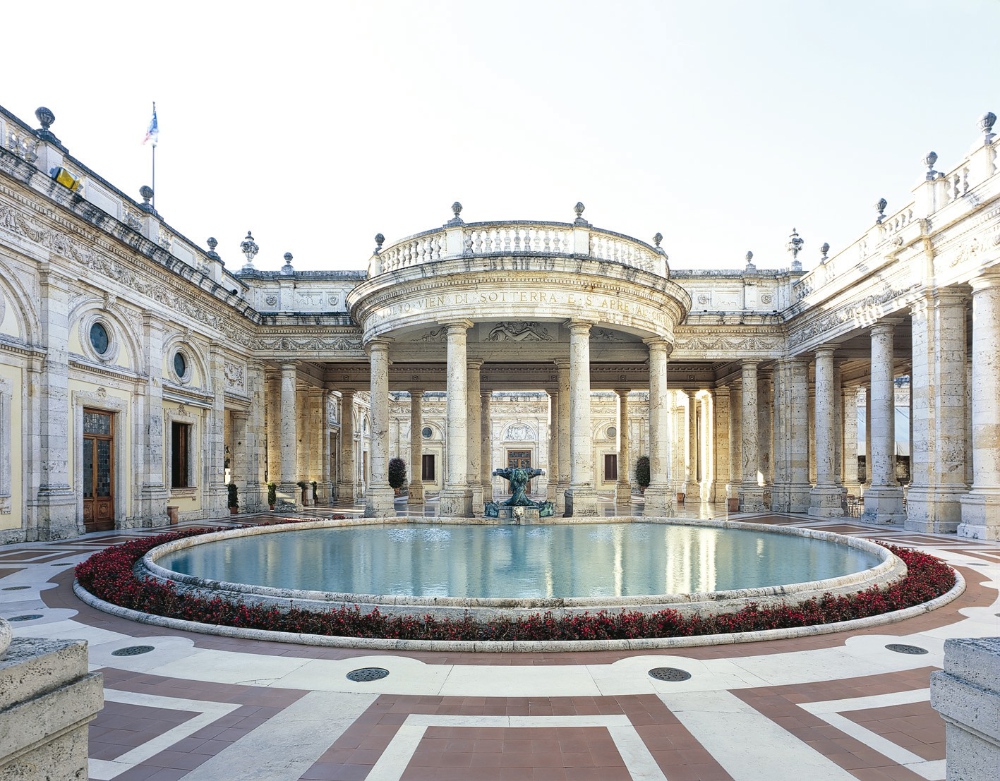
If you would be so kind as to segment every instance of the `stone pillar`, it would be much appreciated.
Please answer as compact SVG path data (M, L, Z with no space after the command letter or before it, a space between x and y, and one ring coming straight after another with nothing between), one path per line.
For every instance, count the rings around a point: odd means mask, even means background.
M425 499L422 477L422 450L423 438L422 431L423 427L422 418L422 399L424 391L420 389L410 389L410 481L408 487L408 504L422 505Z
M354 390L341 390L340 431L340 473L337 486L338 503L349 506L355 502L356 496L356 478L357 470L355 456L354 405Z
M286 363L281 365L280 394L280 411L278 417L280 464L277 480L272 481L278 483L279 509L287 509L291 506L300 506L301 494L296 484L297 451L298 437L298 417L296 391L297 370L295 363Z
M87 642L80 640L56 640L32 638L10 638L10 625L0 619L0 765L0 778L27 781L88 778L88 726L104 705L101 673L88 671Z
M547 483L546 499L555 503L558 490L558 413L559 399L557 391L546 391L549 402L549 424L548 428L549 442L548 458L546 463Z
M958 291L938 290L935 295L918 301L912 308L911 428L911 484L908 492L905 528L912 531L947 533L956 531L962 519L962 498L969 489L965 479L966 425L966 296Z
M686 477L686 455L687 451L686 422L686 403L682 403L680 399L685 398L683 391L670 391L671 406L670 423L670 454L671 494L681 493L685 491Z
M836 485L834 460L835 416L834 347L824 346L817 349L815 355L815 442L817 481L810 494L809 515L815 517L829 517L842 516L841 489Z
M858 435L858 387L845 387L842 392L843 416L843 465L842 470L844 490L849 494L859 498L861 491L858 472L858 454L857 449Z
M951 781L994 780L1000 777L1000 656L1000 637L970 638L945 640L943 670L932 672L930 678L930 704L939 713L946 725L946 757L947 779Z
M480 445L481 449L480 466L480 484L482 488L484 502L493 501L492 464L492 442L491 409L492 392L481 392L481 430Z
M713 455L714 475L713 502L725 501L727 488L730 482L730 443L729 432L730 410L730 391L728 387L724 386L716 388L713 392L714 430L714 451Z
M687 399L687 458L685 474L686 482L684 488L686 502L697 502L701 500L701 489L698 479L698 449L699 445L698 426L698 405L697 390L689 390L685 392Z
M631 461L631 456L629 444L629 406L628 397L631 389L615 389L618 398L619 410L619 422L618 426L619 438L618 467L618 476L616 485L615 504L620 507L631 507L631 486L629 478L629 465Z
M321 434L320 453L320 472L319 487L325 506L332 506L333 502L332 455L330 417L330 406L332 395L331 391L323 389L320 398L320 414L318 423Z
M903 494L895 475L895 392L893 362L893 342L894 322L882 321L873 326L871 330L871 462L871 487L865 495L865 508L863 519L866 523L885 524L902 523L905 518L902 504Z
M759 373L757 385L758 393L758 454L759 468L766 488L764 493L768 493L770 488L773 484L773 438L771 377Z
M247 494L248 483L252 484L252 478L248 473L249 455L248 450L249 418L247 413L232 411L229 416L231 430L229 434L231 453L230 483L237 486L239 512L248 512L249 498Z
M763 490L759 484L759 440L757 400L757 363L753 361L744 361L742 365L742 420L741 433L742 463L743 467L741 484L739 490L741 512L760 512L767 509L763 502Z
M574 320L569 322L570 336L570 391L569 395L571 424L570 435L570 486L566 493L566 504L567 514L577 517L596 516L598 512L596 488L594 478L593 447L591 427L591 416L589 339L591 326L590 322Z
M247 366L247 392L251 400L247 431L248 470L244 492L244 499L240 504L255 513L265 507L267 474L266 473L267 455L265 445L265 417L268 400L266 395L264 367L260 362L252 361Z
M555 364L557 369L558 391L558 422L557 426L558 448L558 485L554 508L554 512L568 515L569 511L565 501L565 493L569 486L570 477L570 365L568 360L556 359Z
M468 377L466 342L468 329L472 324L468 319L441 323L447 327L447 467L444 486L440 496L440 512L443 517L470 517L472 513L471 494L467 481L468 471L468 389L467 385Z
M266 461L267 481L280 485L281 479L281 436L280 431L281 409L281 373L268 368L264 374L265 390L265 434L267 450L265 457Z
M972 338L972 416L973 480L972 490L962 499L962 521L958 528L958 536L980 539L1000 540L1000 396L997 392L997 379L1000 375L1000 355L997 351L1000 340L1000 274L991 273L972 280L973 333Z
M834 435L833 439L834 459L834 480L842 496L846 493L843 489L843 473L842 469L843 459L843 418L842 375L841 367L835 363L833 372L834 406Z
M169 493L164 481L164 465L167 461L164 449L164 425L162 387L163 331L162 323L148 312L143 314L143 336L147 375L143 390L145 408L141 419L134 422L141 435L138 439L144 443L142 462L139 517L147 523L157 525L167 522L166 506Z
M699 452L700 464L701 502L714 502L714 450L713 415L712 398L710 393L705 393L700 398L700 439L701 443Z
M370 478L366 496L365 517L395 517L394 492L388 482L389 440L390 421L389 406L389 339L373 339L366 344L370 365L371 426L370 439Z
M467 415L468 437L468 479L472 516L481 518L484 513L484 494L481 482L481 466L482 448L481 444L482 424L480 403L481 399L481 382L480 373L483 360L467 360L467 396L468 402Z
M808 477L809 457L807 395L808 397L808 365L803 359L793 359L782 362L788 391L784 394L784 404L786 411L786 426L787 430L784 434L787 444L787 512L806 513L810 504L810 492L811 488Z
M869 384L864 388L865 396L865 450L866 464L864 486L866 493L872 483L872 425L871 421L872 411L872 400L871 383L869 378Z
M39 482L37 494L33 502L29 500L29 516L34 503L39 540L56 540L76 536L82 529L82 517L78 528L76 491L70 486L69 464L70 438L69 413L70 409L68 351L69 326L68 279L50 269L48 262L41 262L39 316L45 354L37 387L39 398Z
M742 411L742 388L740 380L735 380L730 387L730 413L728 423L729 445L729 482L727 494L727 498L739 498L742 475L741 425Z
M645 339L649 349L649 431L650 453L650 483L645 492L645 517L654 517L668 515L673 509L670 492L671 481L670 466L670 443L669 420L671 400L667 385L667 370L668 358L671 347L664 338Z

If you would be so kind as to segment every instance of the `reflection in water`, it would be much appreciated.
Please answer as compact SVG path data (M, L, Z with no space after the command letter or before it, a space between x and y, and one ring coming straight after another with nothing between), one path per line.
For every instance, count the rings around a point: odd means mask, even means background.
M609 597L714 591L785 584L833 577L874 567L878 559L864 552L838 544L799 537L742 530L675 525L633 523L629 524L489 526L431 525L366 526L288 531L202 544L162 557L158 563L169 569L210 579L286 588L362 594L469 597L547 598L576 596Z

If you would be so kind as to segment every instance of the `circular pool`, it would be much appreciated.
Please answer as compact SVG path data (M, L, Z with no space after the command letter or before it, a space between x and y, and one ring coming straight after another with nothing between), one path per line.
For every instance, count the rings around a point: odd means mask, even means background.
M734 611L750 600L762 604L795 602L826 593L844 594L891 582L905 574L905 565L887 550L870 542L823 532L720 521L673 521L617 518L612 524L603 520L516 525L472 522L468 519L412 519L406 522L330 521L229 531L175 541L150 551L141 564L147 575L204 594L226 594L247 601L311 607L349 605L377 607L384 612L455 616L472 611L485 617L549 610L558 615L619 606L651 611L671 607L685 613Z

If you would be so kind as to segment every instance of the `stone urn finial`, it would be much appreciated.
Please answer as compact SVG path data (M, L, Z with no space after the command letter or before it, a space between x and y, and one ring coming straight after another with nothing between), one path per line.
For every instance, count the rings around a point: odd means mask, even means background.
M36 109L35 115L41 126L35 133L40 139L62 145L59 140L50 129L55 120L55 114L48 108L43 106Z
M285 262L281 269L281 273L285 275L290 275L294 274L294 269L292 265L293 256L291 252L287 252L282 256Z
M802 264L797 258L799 252L801 251L804 241L799 235L794 227L789 239L787 246L787 250L792 253L793 258L792 265L792 271L802 271Z
M979 119L979 126L984 134L984 144L991 144L995 136L992 131L997 118L993 112L987 112Z
M207 246L209 247L209 251L206 253L209 258L222 262L220 255L216 252L216 248L218 245L218 240L214 237L209 237L206 242Z
M143 199L143 203L139 205L139 208L144 211L152 214L154 211L151 201L154 195L153 189L147 185L143 185L139 190L140 195Z
M938 159L938 155L934 151L930 151L925 157L923 162L927 166L928 170L926 174L926 181L933 181L940 176L939 172L934 170L934 165Z
M745 256L746 262L746 270L753 271L751 270L756 270L756 266L751 262L755 254L751 251L747 251Z
M820 260L821 264L825 264L828 260L828 253L830 249L829 243L824 242L820 248L822 255Z
M447 226L459 226L464 224L464 222L460 216L463 209L463 205L459 201L455 201L451 206L453 213L453 218L446 223Z
M385 239L384 235L378 232L375 236L376 247L373 254L378 254L381 252Z
M876 224L882 224L885 218L885 209L887 208L888 204L885 198L881 198L876 202L875 207L878 213Z
M253 260L259 250L259 247L252 236L251 231L248 230L246 238L241 242L240 247L246 259L246 263L243 268L243 272L254 271Z
M574 207L574 211L576 215L574 222L575 225L585 226L589 225L588 221L584 219L582 215L586 207L582 202L577 202Z
M653 236L654 245L658 248L660 248L663 237L662 233L658 232Z

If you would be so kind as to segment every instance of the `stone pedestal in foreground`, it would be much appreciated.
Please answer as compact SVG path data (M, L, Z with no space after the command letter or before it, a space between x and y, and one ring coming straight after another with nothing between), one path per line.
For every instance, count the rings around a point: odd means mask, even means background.
M946 640L944 670L931 673L931 704L946 722L947 781L997 781L1000 777L1000 637Z
M39 639L13 639L5 654L0 647L0 781L47 781L88 778L88 724L103 707L102 674L88 672L86 641L58 641Z

